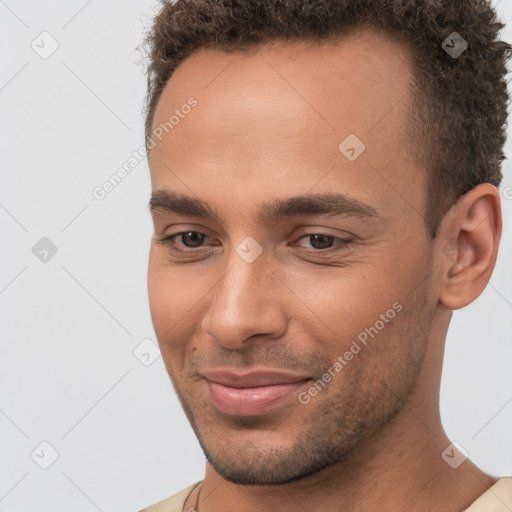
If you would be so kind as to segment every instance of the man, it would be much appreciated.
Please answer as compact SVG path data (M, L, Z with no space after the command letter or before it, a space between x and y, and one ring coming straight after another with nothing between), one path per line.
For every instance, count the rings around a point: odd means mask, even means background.
M150 207L155 229L150 249L148 287L152 319L166 369L207 459L205 478L146 511L398 511L512 511L512 478L488 476L465 457L464 448L450 442L439 416L439 391L445 339L452 313L475 300L485 288L495 264L502 226L498 188L507 114L506 62L511 47L496 40L500 27L489 3L479 0L438 1L430 0L180 0L164 4L147 39L150 47L146 133L152 188Z

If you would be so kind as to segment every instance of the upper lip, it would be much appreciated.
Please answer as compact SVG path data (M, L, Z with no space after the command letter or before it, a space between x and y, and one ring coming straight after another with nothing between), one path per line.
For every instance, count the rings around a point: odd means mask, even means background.
M238 388L245 388L295 383L308 379L308 376L299 375L289 372L274 370L255 370L242 373L238 373L231 370L218 370L207 370L202 372L202 376L209 381L231 387Z

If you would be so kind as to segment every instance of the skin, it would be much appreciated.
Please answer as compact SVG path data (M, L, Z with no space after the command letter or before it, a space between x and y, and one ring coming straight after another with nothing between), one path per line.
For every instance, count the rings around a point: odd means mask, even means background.
M164 122L193 95L199 104L150 151L152 191L166 190L200 199L218 213L219 221L153 208L154 234L151 243L148 272L148 289L152 319L167 371L208 460L198 504L200 512L235 510L254 511L332 511L463 510L496 481L468 460L454 470L440 456L451 441L444 432L439 415L439 393L444 344L452 312L472 302L483 291L494 267L501 231L499 193L491 184L481 184L460 198L442 220L437 237L432 241L425 226L426 173L411 157L403 143L410 100L411 66L406 46L375 29L359 29L338 40L321 45L284 42L266 44L244 54L201 49L181 63L168 82L156 110L153 128ZM263 415L240 417L219 412L212 404L202 372L208 368L286 368L317 381L354 340L397 302L403 307L307 405L293 399ZM369 218L310 214L264 223L258 216L262 203L271 200L327 192L340 193L372 207L379 216ZM186 252L179 255L157 239L189 230L207 234L199 250L181 236L173 237L176 246ZM349 161L337 148L348 134L356 134L367 148L355 161ZM238 255L237 246L249 235L262 247L262 253L250 264ZM346 247L331 238L331 255L323 255L310 235L317 233L353 240Z

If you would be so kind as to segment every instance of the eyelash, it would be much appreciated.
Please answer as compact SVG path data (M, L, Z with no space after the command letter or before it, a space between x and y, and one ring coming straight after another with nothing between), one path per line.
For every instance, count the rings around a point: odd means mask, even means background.
M350 244L354 242L354 239L347 239L324 233L318 232L303 234L302 236L296 239L295 243L303 238L312 237L310 236L318 235L334 239L334 241L338 241L339 247L331 247L324 249L309 249L302 247L300 248L308 253L323 254L329 254L341 251L347 248ZM204 246L200 246L196 248L179 249L173 239L187 233L196 233L211 238L206 233L190 230L187 231L179 232L162 238L158 238L157 242L165 246L173 252L182 254L185 253L191 254L205 251L204 250Z

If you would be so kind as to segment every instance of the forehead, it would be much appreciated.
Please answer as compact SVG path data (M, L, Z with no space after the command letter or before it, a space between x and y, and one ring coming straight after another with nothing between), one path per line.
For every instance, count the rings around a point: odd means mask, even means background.
M228 187L249 189L256 176L267 184L267 194L279 178L290 183L313 182L335 165L347 170L344 177L350 190L362 176L353 176L354 169L362 170L365 161L366 185L382 188L382 176L389 172L411 171L412 166L403 143L411 96L412 67L408 46L381 30L366 27L352 30L342 37L325 42L275 41L244 51L224 52L212 49L202 49L192 54L179 65L165 87L155 113L152 130L165 123L193 96L198 105L158 140L150 155L153 189L178 188L185 192L181 178L185 175L194 181L194 187L208 195L210 189L222 190L229 175ZM364 157L350 163L340 154L339 145L349 134L355 134L366 146ZM401 175L396 183L406 188L409 180ZM379 169L379 177L369 170L370 166ZM418 183L418 175L412 177Z
M218 49L200 48L179 64L164 89L155 117L156 123L166 121L165 116L158 118L169 103L177 104L193 92L198 96L204 108L217 106L220 111L228 106L249 107L262 107L285 100L290 105L308 103L308 96L315 104L310 102L309 107L320 110L335 98L347 109L350 102L344 100L345 96L357 101L358 107L377 93L380 102L392 101L404 95L409 89L411 77L411 60L407 45L396 36L377 28L363 26L350 29L346 34L323 42L299 40L274 40L242 51L224 52Z

